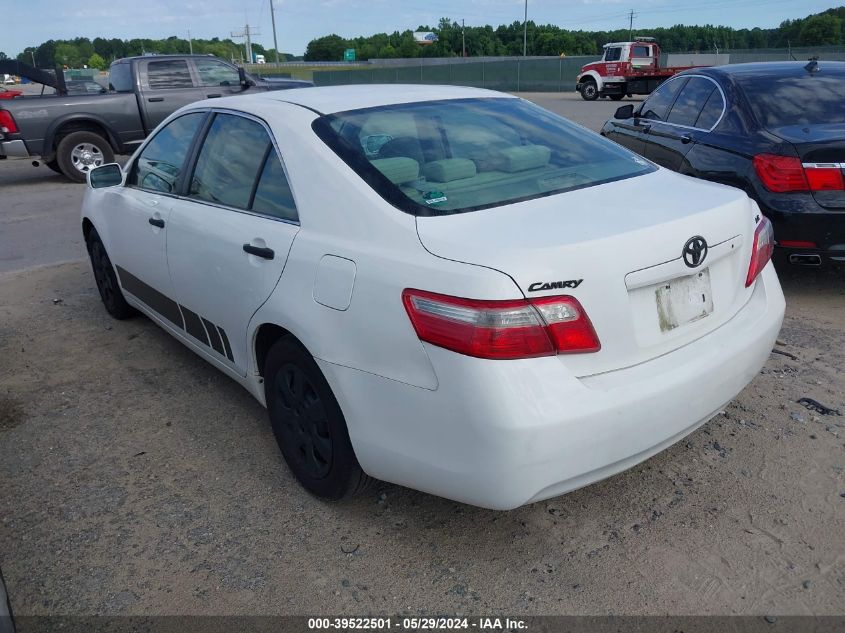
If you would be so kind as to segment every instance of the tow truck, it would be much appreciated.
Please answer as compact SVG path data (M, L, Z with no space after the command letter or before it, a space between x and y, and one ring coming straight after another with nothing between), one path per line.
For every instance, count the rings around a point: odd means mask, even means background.
M655 38L649 37L639 37L635 41L610 43L604 45L602 58L598 61L583 66L577 78L576 89L584 100L593 101L600 97L620 100L627 96L649 94L667 79L677 73L697 66L669 67L660 67L660 48Z

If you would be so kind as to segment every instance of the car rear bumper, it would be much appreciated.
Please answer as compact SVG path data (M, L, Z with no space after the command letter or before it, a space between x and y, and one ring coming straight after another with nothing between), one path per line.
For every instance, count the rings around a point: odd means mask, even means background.
M0 157L7 158L28 158L30 155L23 140L8 140L6 141L0 141Z
M706 336L675 351L636 366L579 379L567 370L561 356L515 361L491 361L467 357L426 345L440 384L436 390L425 390L364 372L318 361L345 413L354 449L363 469L372 476L462 502L503 510L563 494L631 467L671 445L711 418L752 380L769 357L784 315L784 298L772 265L768 265L758 280L751 299L734 318Z
M820 262L831 261L845 262L845 210L828 210L813 201L804 203L799 210L792 211L779 209L775 210L770 205L760 206L763 213L771 220L778 249L787 260L791 255L808 256L818 255ZM795 248L781 243L790 241L810 242L816 245L815 247Z

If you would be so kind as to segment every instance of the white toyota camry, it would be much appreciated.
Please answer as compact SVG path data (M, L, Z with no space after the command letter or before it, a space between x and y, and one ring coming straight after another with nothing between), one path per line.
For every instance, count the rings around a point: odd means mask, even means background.
M782 322L785 301L770 259L773 242L769 223L743 191L677 175L520 98L485 90L431 86L352 86L266 93L190 104L164 121L124 166L106 165L91 172L82 212L83 230L104 307L117 319L140 311L264 402L283 456L298 480L316 496L337 499L356 491L373 477L476 505L504 510L565 493L633 466L669 446L708 420L743 389L765 363Z

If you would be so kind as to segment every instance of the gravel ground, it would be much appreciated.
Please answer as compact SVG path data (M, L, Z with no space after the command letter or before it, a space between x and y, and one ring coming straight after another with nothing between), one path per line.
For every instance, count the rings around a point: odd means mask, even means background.
M807 396L845 413L845 288L842 271L782 270L788 312L777 350L754 382L719 416L680 443L634 469L569 495L504 513L477 509L384 483L348 504L325 504L302 492L280 458L263 409L245 392L147 320L112 321L102 309L88 265L78 261L0 273L0 561L17 615L92 614L398 614L464 613L555 614L843 614L845 602L845 417L816 413L795 401ZM82 189L58 184L54 209ZM0 234L11 225L2 202L13 186L0 193ZM55 241L66 245L79 238L73 231ZM0 251L12 245L7 232Z

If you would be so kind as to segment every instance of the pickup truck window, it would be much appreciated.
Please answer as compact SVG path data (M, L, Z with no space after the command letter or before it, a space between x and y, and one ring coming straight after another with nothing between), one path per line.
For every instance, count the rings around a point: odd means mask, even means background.
M251 119L235 115L217 114L205 138L196 163L188 194L192 198L246 210L250 208L255 184L263 167L268 150L272 145L269 135L261 124Z
M109 83L110 89L116 92L133 92L133 75L130 63L124 62L122 63L115 63L110 66L109 73Z
M150 89L155 89L192 88L193 84L187 62L183 60L150 61L147 66L148 82Z
M228 65L213 59L196 59L195 64L200 80L200 85L205 86L237 86L240 80L236 69Z
M174 191L179 176L183 168L188 149L198 129L205 117L206 113L194 112L174 119L159 131L145 147L131 168L126 185L159 192L170 193Z

